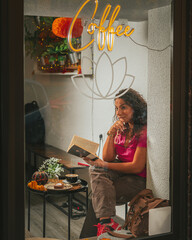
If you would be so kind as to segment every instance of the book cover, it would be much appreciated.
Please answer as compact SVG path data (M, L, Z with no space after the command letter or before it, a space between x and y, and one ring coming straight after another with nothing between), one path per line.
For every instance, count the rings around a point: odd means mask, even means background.
M91 160L95 160L99 158L96 154L96 152L99 146L99 144L94 142L77 136L73 136L72 140L68 148L67 152L74 155L82 158L83 157L87 157L91 159Z
M91 159L91 160L95 160L98 159L98 155L97 157L96 155L89 152L84 149L83 149L80 147L76 145L74 145L68 150L68 154L69 153L82 158L83 157L87 157Z

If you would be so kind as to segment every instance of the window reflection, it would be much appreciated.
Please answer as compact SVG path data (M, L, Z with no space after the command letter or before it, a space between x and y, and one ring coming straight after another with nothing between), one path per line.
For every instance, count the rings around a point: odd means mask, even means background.
M25 104L36 100L45 123L45 143L66 151L73 135L77 135L99 143L101 149L99 157L102 158L102 150L107 137L107 133L113 123L114 108L113 99L119 90L130 87L140 93L147 103L147 178L146 187L153 190L154 195L161 198L170 199L170 121L170 113L171 77L170 73L171 65L171 53L172 49L171 42L171 8L170 1L145 1L145 6L137 6L120 1L121 10L113 25L128 23L136 31L129 37L114 37L113 51L109 52L106 45L103 51L99 51L96 41L85 51L75 53L68 48L67 39L55 36L51 27L54 20L58 17L73 18L81 3L62 1L50 2L45 9L42 1L31 3L25 0ZM97 33L90 37L87 31L86 19L91 19L95 3L91 1L79 17L83 28L82 36L73 38L73 43L76 48L88 43L92 38L97 39ZM57 225L54 221L49 224L55 227L47 231L49 237L64 238L63 230L56 232ZM94 21L98 24L107 2L100 0ZM89 185L90 198L91 200L91 189L88 169L76 170L80 177L88 181ZM120 222L124 222L125 209L124 205L116 207L116 215L121 218ZM85 217L79 219L79 227L77 231L72 229L74 240L79 237ZM164 232L161 228L154 230L152 226L151 235ZM42 164L42 158L37 158L37 167ZM157 210L154 215L158 219L161 213ZM114 7L118 4L114 1L109 2ZM38 236L42 236L41 227L39 227ZM170 210L163 217L170 217ZM34 213L33 217L34 225L37 220ZM65 215L59 220L67 221ZM108 25L108 18L103 26ZM51 213L49 217L53 217L55 213ZM69 172L65 170L64 175ZM36 199L38 205L40 200ZM98 137L102 135L102 140Z

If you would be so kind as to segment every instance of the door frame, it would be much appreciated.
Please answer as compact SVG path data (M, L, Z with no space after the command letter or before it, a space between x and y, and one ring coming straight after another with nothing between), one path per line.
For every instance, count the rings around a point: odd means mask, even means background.
M24 218L25 214L25 164L24 133L24 52L23 28L24 6L23 0L17 1L11 0L1 1L1 77L1 161L1 197L1 221L3 230L1 234L1 238L7 240L17 239L24 240L25 236L24 230L25 222ZM172 128L171 134L172 140L171 153L171 173L170 177L171 185L171 200L173 213L172 216L172 232L167 234L159 235L152 237L146 237L146 239L178 239L182 240L187 238L187 225L189 225L187 207L187 191L188 171L189 139L187 138L189 127L188 107L189 91L189 83L188 64L189 60L192 56L187 49L191 49L189 38L189 28L190 26L188 21L191 8L190 0L174 0L174 15L173 13L174 25L173 54L172 81L172 120L171 124Z

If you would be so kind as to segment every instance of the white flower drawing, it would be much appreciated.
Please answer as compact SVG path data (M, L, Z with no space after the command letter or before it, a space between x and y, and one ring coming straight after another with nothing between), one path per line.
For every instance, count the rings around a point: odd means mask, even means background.
M89 58L85 56L82 59L82 63L85 58L89 61L91 61L94 66L95 72L95 73L93 77L92 87L83 73L82 71L82 74L75 75L71 77L73 84L80 92L80 93L89 98L98 100L107 99L114 99L117 92L120 89L124 82L126 82L126 90L120 95L118 97L122 95L127 92L132 85L136 77L132 75L127 73L127 61L126 57L124 57L117 59L113 64L110 58L106 52L103 52L98 59L96 63ZM101 80L99 83L99 78L98 76L102 67L103 62L105 62L105 69L102 71L106 71L110 74L105 74L105 79L108 83L108 89L105 89L105 93L103 93L104 91L101 87ZM87 89L78 87L77 80L79 80L80 77L84 82ZM116 71L119 66L121 68L120 73L117 77Z

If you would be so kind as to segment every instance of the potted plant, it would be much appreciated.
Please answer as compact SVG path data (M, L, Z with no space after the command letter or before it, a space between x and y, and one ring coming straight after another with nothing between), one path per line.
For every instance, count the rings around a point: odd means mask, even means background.
M58 180L60 175L61 175L62 172L64 172L64 168L62 166L59 162L59 159L52 157L50 158L45 160L41 166L40 166L38 170L39 172L43 171L47 173L50 181L51 178L52 180L53 181Z

